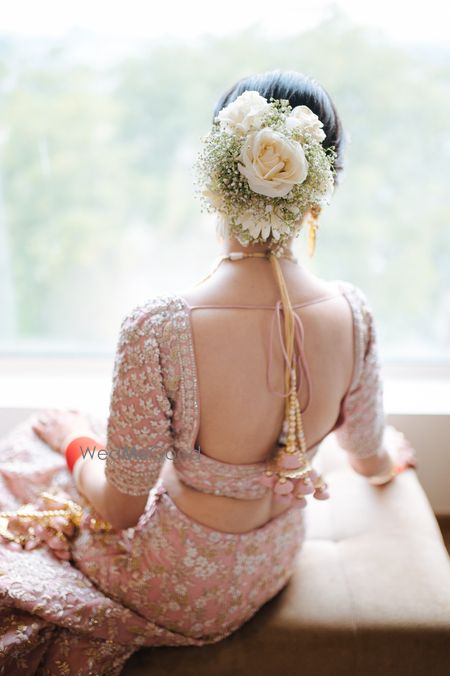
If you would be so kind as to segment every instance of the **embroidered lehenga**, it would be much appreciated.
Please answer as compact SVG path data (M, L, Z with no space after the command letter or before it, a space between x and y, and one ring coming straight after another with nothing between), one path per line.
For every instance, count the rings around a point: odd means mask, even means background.
M115 362L108 421L92 418L94 430L104 438L108 449L116 447L150 448L154 451L138 460L109 454L104 469L109 480L124 493L140 496L150 489L146 509L133 529L96 533L81 527L72 544L72 561L58 560L47 547L25 550L2 541L0 548L0 674L119 674L127 658L142 646L198 646L219 641L233 632L288 583L305 536L305 509L296 503L260 528L241 534L218 532L183 513L170 498L159 476L164 459L170 456L182 480L208 493L252 499L269 490L259 482L263 463L236 465L216 461L194 448L200 418L197 376L190 319L191 307L177 293L154 297L129 313L122 323ZM334 431L345 450L365 457L380 452L384 426L380 378L372 316L362 293L355 286L339 281L339 288L351 307L354 325L354 373ZM33 433L32 416L0 441L0 510L7 510L35 500L43 490L57 489L83 504L62 457L54 452ZM319 445L307 450L312 462Z

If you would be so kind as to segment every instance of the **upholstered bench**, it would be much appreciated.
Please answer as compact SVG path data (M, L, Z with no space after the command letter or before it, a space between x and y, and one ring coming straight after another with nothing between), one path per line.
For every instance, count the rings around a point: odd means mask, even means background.
M141 649L131 657L123 671L124 676L148 674L152 676L272 676L280 674L287 676L421 676L430 673L434 676L450 676L450 561L434 514L414 470L408 470L384 487L374 487L351 469L343 451L336 447L331 435L319 452L317 465L326 475L332 498L325 501L310 499L306 510L307 538L299 554L296 572L287 586L234 634L218 643L202 647Z

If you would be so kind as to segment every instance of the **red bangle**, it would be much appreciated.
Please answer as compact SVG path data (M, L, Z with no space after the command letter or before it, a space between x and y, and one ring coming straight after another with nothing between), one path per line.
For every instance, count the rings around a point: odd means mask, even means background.
M95 447L95 440L90 437L81 436L74 439L69 443L65 451L66 462L68 468L71 473L73 472L73 468L76 462L83 454L83 452L86 452L88 448Z

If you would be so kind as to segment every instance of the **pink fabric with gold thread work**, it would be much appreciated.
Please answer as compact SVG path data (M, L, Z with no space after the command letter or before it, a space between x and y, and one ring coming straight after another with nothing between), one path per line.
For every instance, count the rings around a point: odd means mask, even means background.
M268 489L259 483L260 466L224 464L193 450L200 421L198 383L188 305L180 295L159 296L135 308L122 322L114 367L108 422L93 420L94 431L104 436L108 453L105 470L109 482L128 495L148 495L146 508L135 528L98 534L82 527L72 545L72 561L58 560L45 546L26 551L0 540L0 658L6 673L32 674L39 664L43 673L119 675L126 658L141 646L200 645L217 642L237 629L288 582L305 535L304 512L297 503L262 527L242 534L224 533L195 522L175 505L158 479L165 457L172 457L181 479L195 482L208 492L252 499ZM373 320L364 297L353 285L339 283L354 317L355 365L351 387L343 402L337 435L346 451L361 456L379 453L384 427L381 386ZM22 504L35 501L43 490L57 490L85 505L77 492L62 456L55 453L32 432L33 415L0 441L0 510L16 509ZM125 448L134 448L135 454L120 453ZM318 445L309 450L312 458Z

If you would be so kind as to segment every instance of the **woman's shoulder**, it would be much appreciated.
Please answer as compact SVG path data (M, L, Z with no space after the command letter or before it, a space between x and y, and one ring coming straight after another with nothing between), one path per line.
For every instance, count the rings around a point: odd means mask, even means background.
M369 299L366 293L357 285L351 282L344 280L335 280L334 283L341 292L347 299L352 309L354 315L355 314L365 323L369 322L372 318L372 307Z
M313 274L309 271L308 280L312 295L319 297L329 295L344 295L352 307L352 309L365 310L370 311L370 304L367 296L363 290L358 286L350 281L338 279L328 280Z
M347 299L352 311L355 341L355 348L356 362L358 366L355 370L355 380L363 367L363 362L366 354L371 345L373 349L377 342L377 331L372 309L370 302L365 292L357 285L348 281L341 280L337 280L336 283L339 287Z
M129 311L123 317L120 330L122 334L129 336L136 335L134 336L143 335L151 330L158 333L170 319L177 308L177 298L175 294L166 293L168 294L158 294L151 297L142 302L133 305Z

